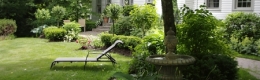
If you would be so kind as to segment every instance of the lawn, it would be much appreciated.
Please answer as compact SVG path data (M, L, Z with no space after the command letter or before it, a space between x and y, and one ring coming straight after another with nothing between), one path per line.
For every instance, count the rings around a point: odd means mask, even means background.
M13 40L8 40L0 41L0 47L1 45L0 52L0 80L106 80L110 78L112 74L118 71L127 72L131 58L127 57L117 54L111 54L116 59L118 64L114 66L110 63L102 62L95 62L91 63L91 62L87 64L86 70L83 69L84 63L61 63L57 64L50 70L50 65L55 58L60 57L85 57L87 53L87 50L77 50L81 46L74 42L49 42L45 39L33 38L17 38ZM99 54L90 54L90 57L95 57Z

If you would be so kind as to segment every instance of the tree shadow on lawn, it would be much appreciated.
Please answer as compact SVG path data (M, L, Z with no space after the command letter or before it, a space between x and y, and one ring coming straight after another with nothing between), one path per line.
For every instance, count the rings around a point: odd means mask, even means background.
M86 68L85 66L85 70L84 68L84 62L82 62L82 65L77 65L73 64L73 63L69 65L70 64L64 65L59 65L60 63L55 65L55 66L50 69L53 70L60 70L64 71L77 70L84 70L90 71L88 70L93 71L102 71L106 70L106 71L115 69L113 68L115 67L111 64L105 64L107 63L103 64L102 62L102 65L97 64L93 64L87 63ZM97 63L99 63L98 61Z

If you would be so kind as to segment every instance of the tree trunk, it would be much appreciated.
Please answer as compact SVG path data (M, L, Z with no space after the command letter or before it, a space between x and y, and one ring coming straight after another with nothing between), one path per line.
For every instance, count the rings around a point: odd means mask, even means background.
M175 21L173 13L173 5L172 0L161 0L162 8L162 12L164 24L164 38L167 34L167 32L170 28L171 27L175 33L175 37L176 35L176 30ZM166 54L168 52L167 48L165 47ZM175 51L177 50L175 47L174 53L178 53Z
M173 30L176 34L176 28L174 23L175 23L173 12L173 5L172 0L161 0L163 17L164 25L164 31L165 37L167 32L170 28L171 26Z

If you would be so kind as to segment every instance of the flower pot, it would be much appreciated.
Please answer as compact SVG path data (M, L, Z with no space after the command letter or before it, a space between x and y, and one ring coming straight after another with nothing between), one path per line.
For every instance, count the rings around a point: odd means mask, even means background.
M110 19L108 17L104 17L103 20L104 23L108 23L108 19Z

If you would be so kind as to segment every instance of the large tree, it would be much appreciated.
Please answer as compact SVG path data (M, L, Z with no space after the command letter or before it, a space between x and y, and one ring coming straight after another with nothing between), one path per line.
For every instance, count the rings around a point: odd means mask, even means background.
M167 32L170 28L171 26L173 30L176 34L176 27L174 23L175 21L173 13L173 5L172 0L161 0L162 8L163 17L164 25L164 31L165 37Z

